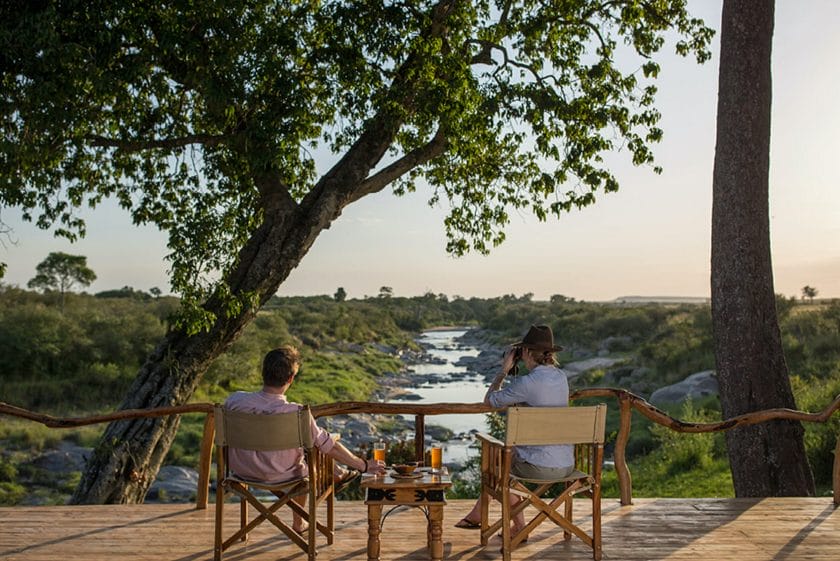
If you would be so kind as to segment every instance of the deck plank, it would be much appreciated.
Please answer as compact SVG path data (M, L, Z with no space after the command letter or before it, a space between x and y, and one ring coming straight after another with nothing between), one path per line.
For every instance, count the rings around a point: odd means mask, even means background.
M827 498L774 498L766 499L635 499L633 506L621 507L614 498L603 501L604 559L689 561L734 559L738 561L833 560L840 558L840 513ZM0 559L19 561L94 561L124 558L142 561L204 561L212 558L214 508L197 512L189 505L146 505L69 506L0 508ZM427 560L425 544L425 519L419 511L409 509L390 513L384 524L381 554L383 560ZM327 547L322 537L318 559L341 561L366 558L366 510L362 502L340 501L336 506L336 543ZM470 509L471 501L455 500L446 507L444 526L444 558L464 561L500 558L496 538L485 549L478 544L478 532L454 529L453 524ZM528 542L514 552L514 560L590 560L590 551L577 539L564 543L562 535L544 523L532 534ZM231 561L284 561L306 557L278 533L265 524L255 531L246 544L235 544L224 557ZM588 528L590 513L587 501L575 501L576 515ZM238 508L226 508L226 523L231 527L237 523Z

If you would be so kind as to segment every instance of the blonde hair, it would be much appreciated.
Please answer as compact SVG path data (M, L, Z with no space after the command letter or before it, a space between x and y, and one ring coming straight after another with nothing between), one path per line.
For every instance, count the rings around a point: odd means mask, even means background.
M527 351L530 356L537 364L555 366L558 364L553 351L551 350L544 351L533 349L523 348L523 351Z

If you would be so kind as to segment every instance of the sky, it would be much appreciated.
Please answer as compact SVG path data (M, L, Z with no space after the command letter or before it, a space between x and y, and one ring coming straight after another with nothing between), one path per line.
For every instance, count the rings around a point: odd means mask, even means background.
M413 296L431 292L448 296L483 297L532 293L537 300L559 294L586 301L606 301L625 296L709 297L711 214L721 1L696 0L689 3L690 11L716 30L712 59L703 65L673 54L673 41L657 57L661 64L657 101L664 137L654 148L657 163L665 169L661 175L631 165L626 150L608 157L621 186L618 193L598 195L596 204L542 223L530 214L513 214L505 243L486 256L449 257L445 252L444 207L431 208L425 203L431 194L420 185L415 193L398 198L386 191L352 204L319 239L278 291L281 296L333 294L340 285L352 299L378 295L381 286L391 287L396 296ZM816 287L819 297L840 297L840 194L837 165L840 154L840 109L836 106L840 84L840 2L833 0L777 0L773 53L773 97L770 184L771 243L776 293L800 297L803 286ZM22 222L15 209L0 209L0 219L15 230L0 244L0 261L9 264L4 283L25 287L37 264L52 250L86 256L98 278L86 291L95 292L127 286L145 290L155 286L169 293L166 235L151 227L134 227L128 215L111 203L85 215L89 224L86 238L73 244Z

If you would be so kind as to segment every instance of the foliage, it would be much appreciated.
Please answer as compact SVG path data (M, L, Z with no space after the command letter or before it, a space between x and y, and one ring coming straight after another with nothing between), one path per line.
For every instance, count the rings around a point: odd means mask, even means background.
M652 164L652 145L662 137L655 102L656 59L668 30L677 32L676 52L707 61L712 30L687 13L684 0L623 4L583 0L547 4L521 0L500 8L488 2L421 1L410 4L356 1L282 3L270 0L232 0L223 4L205 0L175 5L152 2L36 3L1 8L0 79L5 102L0 116L6 135L0 159L0 204L22 208L25 217L72 240L85 233L85 225L77 210L114 196L138 224L153 224L169 234L173 289L184 297L185 315L202 324L213 319L197 306L213 294L235 308L248 305L249 294L231 292L228 276L249 239L259 240L258 229L283 205L308 211L322 189L343 190L341 206L392 184L397 193L413 190L422 177L431 188L431 202L448 199L452 209L445 221L449 252L484 251L502 242L511 209L529 210L541 219L593 203L597 192L614 192L619 184L604 162L603 154L624 147L635 165ZM315 161L319 145L364 165L327 187L333 176L317 177ZM385 172L373 174L375 166L389 152L396 160Z
M691 468L681 472L667 473L668 464L661 463L658 456L650 455L628 463L633 477L633 496L639 498L670 497L674 498L685 497L715 497L730 498L734 496L731 474L727 460L718 458L712 461L704 468ZM620 496L617 474L614 470L608 470L603 473L602 484L603 497L616 498Z
M656 329L648 339L644 341L639 349L642 364L655 370L659 380L665 384L674 383L693 373L714 368L714 355L710 312L708 307L702 306L662 315Z
M139 366L165 331L167 318L177 307L177 302L167 298L145 303L130 299L99 299L83 295L68 295L63 314L56 308L50 298L13 288L3 288L0 292L0 393L7 401L47 412L89 411L105 407L112 408L119 402Z
M692 469L706 469L710 466L714 457L720 455L720 449L715 449L715 441L723 442L716 433L707 433L689 434L677 432L659 424L651 426L651 430L655 438L659 443L659 447L656 452L667 475L673 475ZM684 422L695 423L711 422L717 419L704 411L695 409L692 401L689 397L683 404L681 413L678 418Z
M830 491L832 487L832 476L838 435L840 435L840 416L834 414L826 423L803 423L805 431L805 444L818 493ZM840 394L840 366L835 364L833 377L823 379L811 379L807 381L800 376L793 376L791 381L797 400L797 405L800 410L815 412L821 411Z
M724 440L722 433L679 433L661 425L653 424L648 427L657 445L651 452L628 462L633 479L633 495L639 497L730 497L734 495L731 475L726 457ZM674 416L686 422L704 423L719 420L719 414L696 408L690 399L684 402L680 412ZM613 470L604 472L603 496L612 497L619 496L617 476Z

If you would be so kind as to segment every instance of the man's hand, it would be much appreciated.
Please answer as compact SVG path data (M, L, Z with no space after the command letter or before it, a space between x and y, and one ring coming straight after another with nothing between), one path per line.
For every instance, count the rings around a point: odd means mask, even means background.
M513 369L517 361L517 357L516 348L512 348L504 354L502 365L502 379L509 372Z
M367 464L367 468L366 473L377 475L381 475L385 473L386 469L385 466L385 462L381 460L366 460Z

